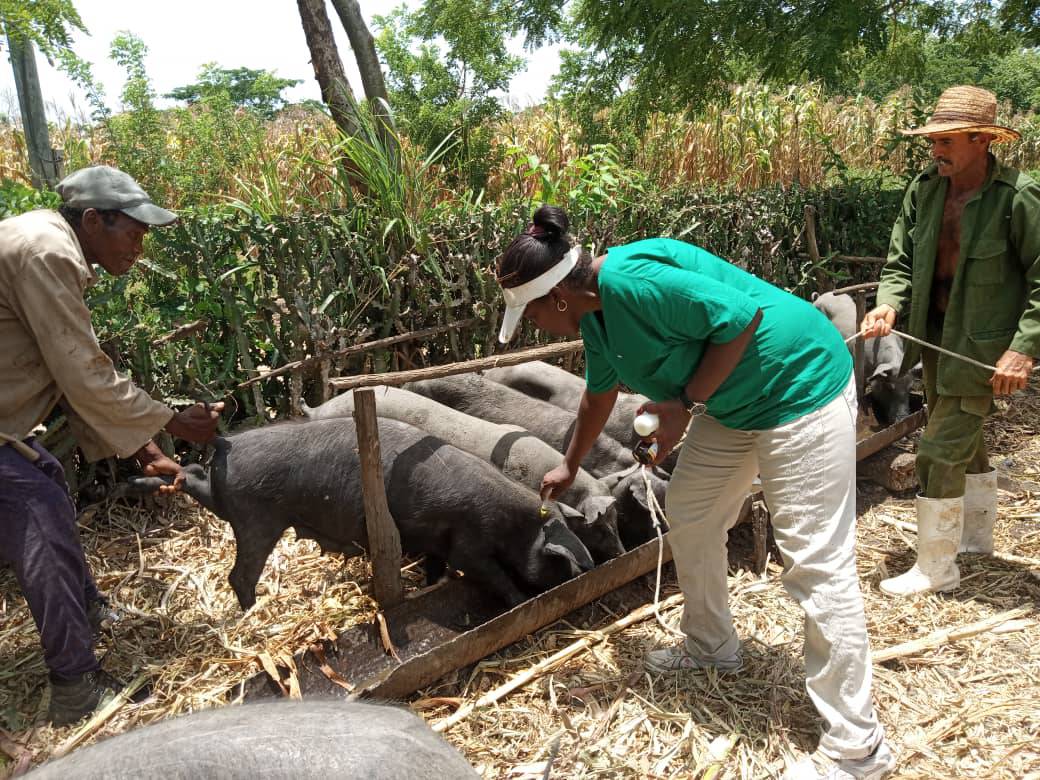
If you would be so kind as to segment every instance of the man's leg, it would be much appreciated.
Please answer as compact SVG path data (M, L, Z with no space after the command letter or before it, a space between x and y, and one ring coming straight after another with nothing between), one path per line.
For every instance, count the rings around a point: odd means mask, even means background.
M937 352L925 349L922 357L923 375L928 407L928 421L918 447L916 467L922 497L934 499L959 498L965 494L965 473L981 474L989 471L989 461L983 437L983 423L990 410L992 401L990 396L955 397L939 395L937 391Z
M34 442L32 446L42 456L34 465L10 446L0 447L0 521L0 558L11 563L40 633L46 663L54 680L71 680L98 668L87 613L86 597L93 584L80 542L74 509L59 464L44 448Z
M874 713L871 692L871 661L855 557L855 431L856 403L854 386L851 382L844 393L825 407L790 423L759 434L757 452L766 502L770 510L775 538L786 566L782 580L788 592L805 611L805 644L806 690L825 723L819 752L836 761L857 762L856 769L869 768L868 777L881 776L891 768L892 758L886 751L879 766L875 751L883 741L883 730Z
M753 448L754 434L727 428L710 417L700 416L693 420L669 484L666 499L666 511L670 529L668 537L685 603L681 627L687 638L685 644L686 656L679 647L670 659L663 656L667 651L654 651L647 659L647 666L655 671L667 671L717 662L720 668L739 666L739 645L728 606L727 571L727 531L733 524L757 472Z
M903 596L927 592L952 590L959 585L960 579L955 557L965 538L965 494L967 473L981 474L988 471L988 459L983 439L983 423L992 405L992 396L944 396L937 392L937 353L926 349L922 357L926 395L928 402L928 421L918 446L916 468L920 489L917 499L917 559L913 567L902 575L882 581L880 589L890 595ZM967 534L971 548L979 546L979 536L991 536L996 496L994 489L988 515L973 513L971 528ZM988 522L989 534L981 534L976 520ZM933 327L928 333L930 340L939 340L942 334Z

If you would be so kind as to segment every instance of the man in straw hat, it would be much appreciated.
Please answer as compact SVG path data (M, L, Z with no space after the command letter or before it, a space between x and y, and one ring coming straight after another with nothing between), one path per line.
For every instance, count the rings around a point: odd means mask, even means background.
M866 338L888 334L898 320L906 333L996 369L991 370L907 341L903 369L922 359L929 419L918 448L916 469L919 480L917 562L907 573L882 581L880 588L891 596L950 590L959 586L957 552L990 553L993 549L993 526L997 511L997 483L983 443L983 422L993 408L993 397L1024 389L1040 347L1040 187L1028 176L999 162L989 151L992 144L1018 139L1018 132L996 123L996 97L984 89L961 85L944 91L928 124L903 134L928 137L934 163L910 183L895 225L875 307L864 319L861 331Z
M151 437L162 429L189 441L204 442L214 437L220 404L193 407L176 414L119 374L97 342L83 292L97 281L94 264L115 275L127 274L141 253L143 238L151 227L171 224L177 215L152 203L145 191L127 174L105 165L78 170L56 186L63 202L58 211L37 210L0 222L0 496L0 562L11 564L38 628L52 689L48 717L56 726L70 724L92 712L105 697L123 686L100 669L94 654L94 634L110 613L92 578L78 536L75 510L60 463L30 435L59 401L87 459L94 460L113 455L136 458L146 473L180 475L180 467L159 450Z

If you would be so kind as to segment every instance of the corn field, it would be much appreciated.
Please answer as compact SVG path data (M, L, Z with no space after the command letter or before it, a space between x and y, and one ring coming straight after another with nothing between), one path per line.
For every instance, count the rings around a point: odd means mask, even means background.
M637 134L628 129L630 140L617 142L625 166L658 189L682 184L753 189L775 185L822 186L841 170L904 175L919 168L926 159L925 141L901 140L897 130L922 124L929 108L917 104L907 88L878 103L866 97L827 98L818 84L797 85L782 91L752 83L732 88L728 101L709 104L696 118L654 114ZM336 189L326 172L336 161L337 136L333 124L319 112L295 107L269 122L260 122L241 110L226 113L203 109L177 109L164 114L163 170L144 172L153 196L176 207L195 206L225 198L249 199L267 186L275 205L285 209L335 206ZM492 173L486 195L488 199L531 198L538 190L538 182L525 176L523 161L534 157L562 187L573 183L581 158L590 152L581 141L581 131L556 105L515 113L497 127L495 144L512 163ZM62 150L68 170L101 161L125 163L112 141L102 127L67 122L52 129L52 145ZM1040 116L1002 114L999 119L1022 132L1022 140L999 148L1002 160L1025 170L1040 168ZM0 124L0 180L30 182L24 144L19 128ZM192 186L184 187L178 169L192 170ZM598 119L609 126L614 120L606 113ZM445 197L451 188L442 181Z

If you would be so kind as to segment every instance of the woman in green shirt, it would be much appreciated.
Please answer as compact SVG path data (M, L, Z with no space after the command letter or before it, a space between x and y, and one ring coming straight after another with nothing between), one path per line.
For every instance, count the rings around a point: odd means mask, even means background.
M652 651L646 656L646 669L656 673L693 669L739 670L743 660L728 605L726 538L755 477L760 474L776 540L785 562L784 585L806 612L805 658L807 689L826 725L817 753L791 768L785 778L881 778L895 763L872 707L869 649L855 563L855 395L850 354L837 330L810 304L697 247L669 239L652 239L612 248L599 258L567 240L568 220L562 209L545 205L535 212L532 225L514 239L499 260L497 275L507 304L499 340L509 342L522 316L555 335L581 335L585 343L587 385L563 463L543 477L543 494L557 495L567 488L608 418L622 382L652 399L645 409L660 417L655 437L660 461L687 435L668 489L669 541L686 603L681 625L685 642Z

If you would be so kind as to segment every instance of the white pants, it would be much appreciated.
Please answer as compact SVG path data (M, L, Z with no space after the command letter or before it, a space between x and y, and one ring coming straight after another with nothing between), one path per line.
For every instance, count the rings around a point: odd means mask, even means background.
M884 735L872 707L870 653L855 561L855 447L856 393L852 380L843 393L824 407L785 425L763 431L744 431L727 428L709 416L697 416L692 422L668 489L666 510L671 530L668 536L685 602L682 625L690 652L703 659L721 659L738 652L739 646L728 605L726 531L732 526L756 474L760 474L776 540L784 561L783 585L805 612L805 662L808 694L826 724L819 749L834 759L869 756Z

